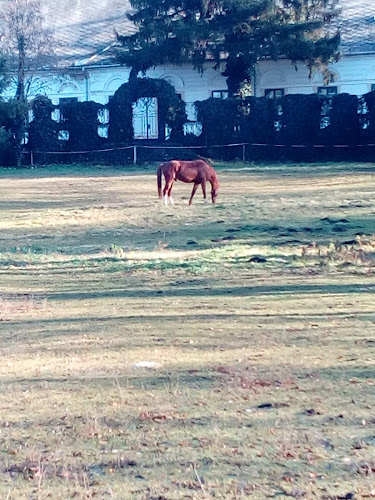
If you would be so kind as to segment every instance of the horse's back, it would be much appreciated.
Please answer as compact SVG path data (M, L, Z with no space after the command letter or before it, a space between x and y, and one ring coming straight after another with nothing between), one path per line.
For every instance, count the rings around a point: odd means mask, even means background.
M213 167L209 163L202 159L195 160L171 160L165 163L160 166L165 176L174 178L186 182L196 182L200 183L211 179L215 173Z
M211 177L213 170L212 166L211 166L205 161L201 159L197 159L199 160L194 160L190 161L180 162L180 172L190 172L191 174L194 172L197 179L203 180L207 180Z

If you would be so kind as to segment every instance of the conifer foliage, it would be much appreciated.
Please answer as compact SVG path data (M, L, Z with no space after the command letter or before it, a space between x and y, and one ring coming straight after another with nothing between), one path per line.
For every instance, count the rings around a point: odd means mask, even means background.
M329 29L330 20L337 15L337 0L130 0L134 12L128 16L138 28L137 32L129 36L117 35L121 46L117 54L118 61L132 67L132 76L158 65L166 63L178 64L189 62L199 71L204 71L204 63L208 60L214 61L227 78L229 90L233 95L238 92L242 83L250 81L253 67L262 58L277 59L284 56L294 63L300 61L308 65L311 71L316 67L338 57L339 34Z

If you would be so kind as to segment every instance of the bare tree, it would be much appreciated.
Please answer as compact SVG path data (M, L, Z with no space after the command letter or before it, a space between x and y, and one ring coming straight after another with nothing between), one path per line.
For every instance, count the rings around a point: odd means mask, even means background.
M32 78L35 77L35 72L50 63L54 52L54 43L52 31L44 27L44 17L42 11L40 0L3 0L3 10L0 14L1 47L3 52L7 57L9 61L9 65L15 70L16 80L16 93L15 97L19 100L26 101L27 93L31 83Z
M50 64L54 50L54 44L52 31L43 27L44 19L40 0L3 0L0 16L0 48L6 58L13 77L13 82L16 89L15 98L24 108L24 113L20 113L20 120L15 130L16 158L17 167L21 165L21 145L24 135L27 111L26 106L29 89L37 71Z

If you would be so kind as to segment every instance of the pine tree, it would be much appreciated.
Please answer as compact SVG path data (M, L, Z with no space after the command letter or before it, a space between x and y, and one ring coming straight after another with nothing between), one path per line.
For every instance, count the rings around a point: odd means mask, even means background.
M252 70L259 60L266 58L276 60L283 57L295 63L301 61L308 66L311 73L315 67L325 65L330 61L338 58L338 47L340 40L339 33L329 33L329 23L336 14L337 0L130 0L134 12L127 17L137 26L137 31L130 36L116 35L121 46L117 53L117 59L122 63L132 68L131 76L143 73L148 69L164 63L180 64L189 62L199 71L203 72L205 62L209 60L214 61L217 68L224 66L223 75L227 77L229 91L235 95L242 84L251 81Z

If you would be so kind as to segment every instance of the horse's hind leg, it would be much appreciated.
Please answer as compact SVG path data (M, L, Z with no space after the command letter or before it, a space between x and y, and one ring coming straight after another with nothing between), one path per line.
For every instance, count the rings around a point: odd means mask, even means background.
M168 204L168 196L171 200L170 194L173 184L173 179L169 178L167 180L166 178L166 183L164 189L163 188L164 203L166 207ZM173 200L172 199L171 204L173 204Z
M193 189L189 200L189 206L191 205L193 198L199 185L199 183L194 183Z
M171 205L174 205L174 203L173 199L171 195L172 187L173 187L173 183L172 183L169 189L167 194Z

